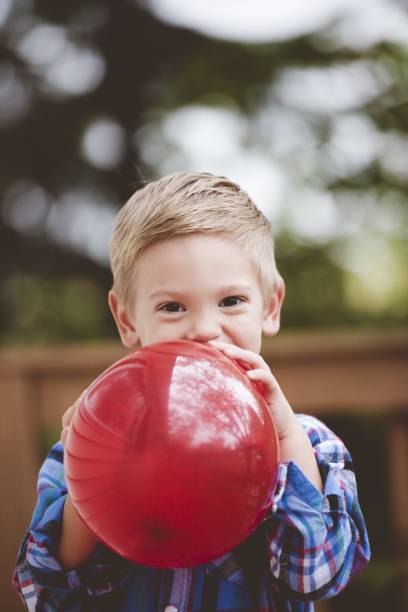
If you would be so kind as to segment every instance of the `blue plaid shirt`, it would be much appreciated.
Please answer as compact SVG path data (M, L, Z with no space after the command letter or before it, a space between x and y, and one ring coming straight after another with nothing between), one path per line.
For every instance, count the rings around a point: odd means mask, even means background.
M270 512L266 520L244 544L223 557L209 563L191 568L171 570L160 570L139 565L126 560L99 544L88 561L75 570L65 571L56 558L65 498L67 492L63 463L63 447L59 442L51 450L40 471L37 503L29 530L21 547L13 580L28 610L46 612L54 611L165 612L232 612L240 610L310 612L314 609L311 601L333 596L346 586L351 576L361 570L369 560L370 552L366 529L357 498L356 484L350 455L341 441L323 424L311 416L297 415L311 440L324 484L323 495L309 482L294 462L282 463L279 467L278 485L270 504Z

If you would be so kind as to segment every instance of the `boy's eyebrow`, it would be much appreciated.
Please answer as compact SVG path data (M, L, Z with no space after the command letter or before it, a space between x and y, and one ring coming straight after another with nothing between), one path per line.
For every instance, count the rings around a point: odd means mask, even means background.
M252 287L250 285L240 284L242 285L236 284L238 285L229 285L221 287L219 291L221 293L229 294L236 293L243 293L252 291Z
M178 297L183 297L184 293L173 290L164 288L153 292L149 295L149 299L153 300L154 299L158 297L165 296L173 296L177 298Z
M216 289L214 293L219 294L232 294L247 293L252 291L252 286L243 284L241 285L230 285L222 286ZM161 296L171 296L177 298L182 298L186 296L186 292L177 291L170 288L163 287L153 292L149 295L149 299L154 299Z

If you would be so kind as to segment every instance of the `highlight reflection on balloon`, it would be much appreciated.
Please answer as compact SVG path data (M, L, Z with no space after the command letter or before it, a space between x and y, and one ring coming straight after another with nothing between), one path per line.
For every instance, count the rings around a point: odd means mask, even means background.
M176 341L147 346L118 361L98 377L83 397L66 442L65 461L68 488L74 505L83 520L101 540L119 554L133 561L155 567L187 567L206 562L230 551L248 536L265 517L274 488L278 461L278 444L275 428L263 398L256 392L246 374L228 358L210 346L186 341Z

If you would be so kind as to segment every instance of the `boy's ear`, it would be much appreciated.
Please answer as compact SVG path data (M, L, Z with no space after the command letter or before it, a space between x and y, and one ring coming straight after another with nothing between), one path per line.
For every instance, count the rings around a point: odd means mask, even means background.
M108 298L110 308L118 329L123 345L129 348L134 348L138 345L139 337L126 309L120 303L117 297L113 291L110 291Z
M285 294L285 285L283 280L279 275L278 277L273 295L265 306L263 320L262 331L265 336L273 336L279 331L280 325L280 317L281 309Z

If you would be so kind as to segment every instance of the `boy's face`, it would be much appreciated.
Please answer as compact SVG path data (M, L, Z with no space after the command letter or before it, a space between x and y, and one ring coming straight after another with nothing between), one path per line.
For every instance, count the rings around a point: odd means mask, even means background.
M265 305L257 276L247 255L242 252L231 238L217 235L192 234L158 242L147 248L138 259L134 279L134 285L131 289L134 296L130 309L125 309L119 304L115 295L111 292L110 305L123 342L128 348L164 341L184 339L202 342L213 340L230 343L259 354L262 334L273 335L278 331L280 310L284 294L283 280L279 279L277 290L269 302Z

